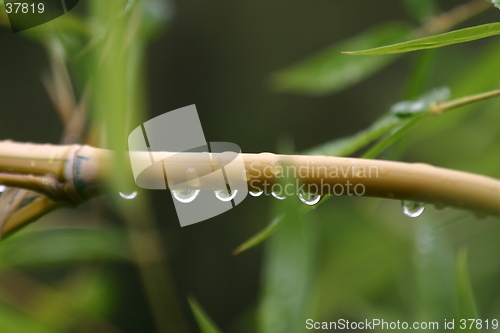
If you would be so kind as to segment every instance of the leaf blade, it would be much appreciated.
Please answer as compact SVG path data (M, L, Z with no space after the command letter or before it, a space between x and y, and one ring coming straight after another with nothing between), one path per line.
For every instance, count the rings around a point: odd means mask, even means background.
M188 301L194 316L202 333L221 333L221 332L214 323L208 316L196 300L192 297L188 297Z
M454 44L472 41L500 34L500 23L491 23L483 25L462 29L438 35L413 40L401 43L395 44L369 49L358 51L349 51L343 52L344 54L357 55L382 55L395 54L415 51L420 50L436 48Z
M276 216L266 227L236 248L233 252L233 255L236 255L249 249L254 247L262 242L272 235L279 227L283 219L283 216Z

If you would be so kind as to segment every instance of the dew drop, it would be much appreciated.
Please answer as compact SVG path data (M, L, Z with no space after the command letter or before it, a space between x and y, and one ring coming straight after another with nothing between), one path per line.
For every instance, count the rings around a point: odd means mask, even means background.
M129 194L123 192L119 192L120 197L122 197L124 199L130 200L136 198L138 194L138 191L134 191L130 193L127 193Z
M193 187L199 187L200 185L200 180L198 171L195 168L191 167L186 170L186 179L188 184Z
M403 212L406 216L411 217L417 217L421 215L425 209L425 203L413 201L405 200L402 201Z
M225 190L215 190L214 193L215 197L221 201L226 202L228 202L234 199L237 194L238 190L231 191Z
M260 196L265 192L262 190L260 191L250 191L248 192L251 196L256 197Z
M281 200L287 199L286 198L286 196L281 196L277 193L274 191L272 191L271 194L274 198Z
M178 201L182 203L189 203L195 200L198 195L200 191L199 189L189 189L187 190L179 189L177 190L172 190L171 192L174 198Z
M322 197L320 194L310 193L302 191L300 192L299 192L298 196L301 202L307 205L308 205L312 206L318 204Z

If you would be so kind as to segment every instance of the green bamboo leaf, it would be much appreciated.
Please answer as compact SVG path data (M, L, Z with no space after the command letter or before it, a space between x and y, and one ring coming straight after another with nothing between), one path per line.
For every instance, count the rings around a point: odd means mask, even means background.
M305 215L301 213L302 204L293 197L282 200L274 200L274 216L284 216L280 227L268 241L266 246L262 286L262 295L258 313L260 333L295 333L302 332L303 323L306 319L306 314L309 309L311 293L313 286L315 267L315 250L316 244L315 231L316 225L312 222L313 214ZM290 184L283 180L282 185Z
M307 154L316 155L348 156L365 147L382 137L394 129L405 125L409 120L412 117L428 112L433 104L448 99L450 93L449 88L445 87L433 90L412 101L405 101L399 102L392 106L389 112L385 114L371 125L370 127L352 136L335 140L321 145L306 152Z
M243 243L234 250L232 254L236 255L253 247L259 244L265 240L273 234L277 230L280 225L281 221L283 220L283 216L279 216L274 218L268 226L258 233Z
M459 320L466 319L466 328L459 331L472 332L482 332L476 327L475 323L471 325L468 319L479 319L477 309L468 271L467 256L467 252L465 248L462 248L459 252L457 258L457 265L456 286L458 321L457 325L461 324Z
M18 310L8 305L3 302L0 302L0 320L1 324L2 332L19 332L42 333L62 333L62 331L51 326L45 323L43 323L29 315L23 313Z
M342 53L354 55L379 55L403 53L412 51L436 48L454 44L467 42L500 34L500 23L492 23L454 31L438 35L386 46L371 49L367 49L360 51L348 51Z
M395 57L365 57L353 58L340 54L345 49L362 49L371 48L381 45L395 43L402 41L409 36L411 29L408 25L400 23L391 23L375 27L343 42L337 44L295 65L277 72L271 76L271 85L275 90L283 92L291 92L318 95L339 91L355 84L375 73L396 59Z
M221 332L207 315L202 308L194 298L188 296L188 301L197 323L202 333L221 333Z
M11 267L27 267L70 264L77 262L89 262L107 260L130 260L130 255L128 249L128 242L125 234L119 230L77 229L63 229L21 233L13 236L2 241L0 245L0 269Z

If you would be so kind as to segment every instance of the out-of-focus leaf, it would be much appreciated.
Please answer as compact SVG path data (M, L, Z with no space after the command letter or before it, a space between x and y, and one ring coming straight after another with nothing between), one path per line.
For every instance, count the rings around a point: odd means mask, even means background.
M236 255L253 247L259 244L272 235L278 228L283 219L283 216L279 216L274 218L268 226L251 238L243 243L234 250L232 254Z
M434 104L447 100L448 100L451 94L449 87L443 87L441 88L435 89L425 94L418 99L414 101L403 101L397 103L392 106L390 111L400 116L406 116L413 115L427 111L431 109Z
M66 286L66 293L74 302L73 304L84 313L103 318L112 310L115 293L113 281L104 271L95 269L94 271L90 270L81 273L72 281L70 287Z
M436 0L404 0L405 5L416 18L423 22L424 21L435 14L436 10Z
M368 128L351 136L338 139L322 144L306 151L305 154L312 155L347 156L368 145L378 139L397 126L402 123L402 118L390 113L384 115L377 120Z
M262 285L262 296L259 308L259 331L263 333L295 333L303 331L303 325L309 306L313 280L313 274L315 266L315 224L309 221L313 218L312 214L305 215L300 213L301 202L293 197L282 200L275 200L274 216L284 215L280 227L268 241L266 249ZM285 182L280 183L283 187Z
M116 230L67 229L52 230L20 233L2 241L0 245L0 269L12 266L21 267L42 266L46 265L65 264L76 262L102 260L129 260L129 255L126 237L123 233Z
M113 173L107 179L108 185L116 194L124 188L134 188L133 178L129 176L129 172L122 162L126 157L128 135L133 128L138 125L143 117L143 112L146 108L144 102L144 82L142 64L146 40L140 33L140 23L144 16L142 1L128 1L124 0L108 1L93 0L91 4L91 15L93 19L94 35L103 36L91 50L92 62L90 69L93 84L91 100L92 104L92 130L100 134L99 145L115 152L114 158L112 162ZM123 206L124 200L116 201Z
M221 332L207 315L201 307L194 298L190 297L188 299L192 311L197 322L201 332L204 333L219 333Z
M492 3L496 6L496 7L500 9L500 0L487 0Z
M437 48L430 50L423 51L415 55L415 59L416 58L412 64L412 69L408 79L407 84L405 88L405 99L412 99L416 98L422 94L426 90L426 86L433 71L433 67L436 61Z
M492 23L454 31L438 35L390 45L359 51L348 51L342 53L354 55L379 55L403 53L419 50L436 48L454 44L467 42L500 34L500 23Z
M415 275L417 298L416 309L415 314L419 321L425 321L429 322L434 321L442 322L444 318L453 318L453 309L449 301L453 299L454 290L452 281L454 276L454 254L447 236L442 229L436 228L433 224L432 218L424 214L418 218L419 220L415 227L414 254ZM440 331L433 330L432 332L441 332Z
M400 23L391 23L373 28L347 40L339 43L293 66L274 73L271 78L271 84L277 91L295 92L308 94L319 95L338 91L353 85L375 73L397 58L393 57L365 57L353 58L340 54L345 49L364 49L376 47L380 45L396 43L408 38L411 28L407 25Z
M141 22L142 26L140 30L145 39L149 39L157 35L159 31L163 28L168 21L173 15L175 9L172 0L148 0L142 1L141 5L144 17Z
M481 332L476 326L475 323L471 326L468 319L477 319L479 318L472 288L468 271L467 256L467 252L465 248L462 248L457 255L457 263L456 284L457 304L458 326L461 319L466 319L466 328L459 331L472 332Z
M29 316L23 314L15 310L0 302L0 328L2 332L9 333L25 332L36 333L61 333L61 331L44 324Z
M404 125L409 121L411 117L427 112L432 104L444 100L449 94L448 88L440 88L432 91L424 95L420 98L414 101L406 101L397 103L391 108L390 112L384 115L372 124L369 128L349 137L336 140L324 144L305 152L311 155L320 155L347 156L368 145L385 135L396 127Z

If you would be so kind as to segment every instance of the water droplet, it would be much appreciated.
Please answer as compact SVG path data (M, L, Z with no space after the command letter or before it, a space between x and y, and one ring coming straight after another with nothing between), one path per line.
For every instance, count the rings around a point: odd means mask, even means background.
M281 200L287 199L286 198L286 196L281 196L274 191L272 191L271 194L274 198Z
M249 194L254 197L262 196L261 195L265 192L262 190L260 191L249 191Z
M225 190L218 190L214 191L214 194L218 200L225 202L228 202L234 199L238 191L238 190L231 191Z
M304 204L312 206L318 204L322 197L320 194L310 193L304 191L300 191L298 195L299 198L301 202L305 203Z
M193 187L199 187L200 185L200 180L198 171L195 168L191 167L186 170L186 179L188 184Z
M405 200L403 200L402 203L403 211L406 216L411 217L417 217L421 215L425 209L425 203L413 201Z
M177 190L172 190L171 192L174 198L178 201L182 203L189 203L195 200L198 195L200 191L199 189L189 189L187 190L179 189Z
M134 191L128 194L127 193L119 192L120 197L122 197L124 199L130 200L136 198L138 194L138 191Z
M8 188L4 185L0 185L0 195L4 192L6 192L4 191Z

